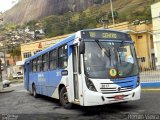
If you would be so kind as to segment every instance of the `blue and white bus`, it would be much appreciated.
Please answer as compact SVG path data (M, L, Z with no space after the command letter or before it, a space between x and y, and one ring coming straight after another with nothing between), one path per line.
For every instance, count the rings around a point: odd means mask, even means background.
M90 29L88 30L81 30L59 42L27 59L25 62L25 78L24 85L27 90L35 97L39 94L51 97L60 100L61 105L65 108L71 108L72 104L77 104L83 106L91 106L109 104L114 103L131 101L140 99L141 91L139 76L139 72L134 43L131 39L130 35L122 32L106 29Z

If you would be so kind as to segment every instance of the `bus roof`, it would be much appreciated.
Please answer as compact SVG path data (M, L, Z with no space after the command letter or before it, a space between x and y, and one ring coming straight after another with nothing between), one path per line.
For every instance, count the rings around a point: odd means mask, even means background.
M89 31L102 30L110 31L123 33L128 34L126 32L118 30L107 28L96 28L94 29L88 29L80 30L80 32L85 31Z
M75 34L73 34L68 37L64 39L49 47L43 50L32 56L25 60L25 62L27 62L37 57L50 51L51 50L60 46L71 41L75 39Z

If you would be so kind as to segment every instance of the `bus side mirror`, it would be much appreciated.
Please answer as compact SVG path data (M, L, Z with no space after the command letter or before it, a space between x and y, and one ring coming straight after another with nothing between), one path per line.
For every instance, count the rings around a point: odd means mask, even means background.
M83 40L81 40L80 43L79 48L79 52L80 54L84 54L85 52L85 44Z

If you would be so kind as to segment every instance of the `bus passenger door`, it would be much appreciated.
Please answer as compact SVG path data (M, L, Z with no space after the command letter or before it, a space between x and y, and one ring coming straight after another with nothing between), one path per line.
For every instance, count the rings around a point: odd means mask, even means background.
M79 101L79 86L78 73L78 47L77 46L73 46L73 77L74 91L74 96L75 102L76 100Z

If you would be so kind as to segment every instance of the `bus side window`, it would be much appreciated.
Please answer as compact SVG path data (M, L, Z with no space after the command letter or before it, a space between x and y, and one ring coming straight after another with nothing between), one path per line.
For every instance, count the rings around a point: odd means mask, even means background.
M29 72L32 72L32 62L30 62L29 65Z
M42 71L42 56L39 56L37 59L37 70L38 72Z
M67 45L65 45L61 46L58 50L58 67L61 68L66 68L68 64L68 49Z
M37 71L37 60L35 59L33 60L32 61L32 71L35 72Z
M47 71L48 69L48 61L49 63L48 57L48 53L47 53L43 55L42 58L42 69L43 71Z
M57 50L56 49L52 51L49 53L49 69L52 69L50 70L55 69L57 68Z

